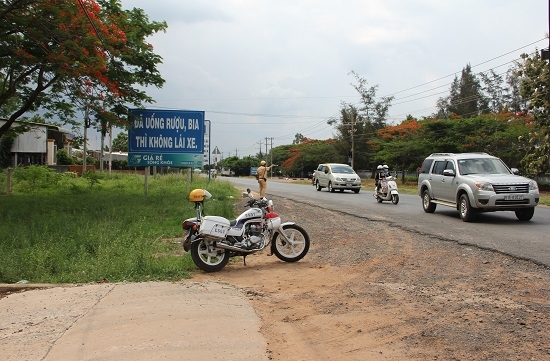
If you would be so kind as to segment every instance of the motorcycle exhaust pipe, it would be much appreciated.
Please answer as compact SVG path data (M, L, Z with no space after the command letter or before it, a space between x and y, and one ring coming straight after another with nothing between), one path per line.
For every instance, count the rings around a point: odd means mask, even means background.
M229 250L242 253L247 253L247 254L256 252L260 250L261 249L258 249L248 250L237 247L236 247L222 243L215 243L214 246L215 247L217 248Z

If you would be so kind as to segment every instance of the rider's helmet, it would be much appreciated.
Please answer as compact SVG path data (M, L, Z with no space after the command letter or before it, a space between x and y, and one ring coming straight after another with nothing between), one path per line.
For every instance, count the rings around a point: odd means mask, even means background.
M382 165L378 165L377 168L377 170L382 170L383 168L383 166Z
M189 196L189 200L192 202L203 202L205 198L206 199L211 197L211 194L207 191L203 189L195 189L190 192Z
M386 171L388 171L389 168L388 165L383 165L382 168Z
M266 165L266 161L264 160L263 160L260 162L261 166L265 166Z

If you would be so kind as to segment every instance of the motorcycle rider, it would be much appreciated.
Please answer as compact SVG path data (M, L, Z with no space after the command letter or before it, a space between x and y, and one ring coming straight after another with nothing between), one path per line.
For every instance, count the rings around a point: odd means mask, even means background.
M376 193L378 193L381 187L381 180L389 176L389 167L386 165L379 165L378 164L377 169L375 176L376 189Z

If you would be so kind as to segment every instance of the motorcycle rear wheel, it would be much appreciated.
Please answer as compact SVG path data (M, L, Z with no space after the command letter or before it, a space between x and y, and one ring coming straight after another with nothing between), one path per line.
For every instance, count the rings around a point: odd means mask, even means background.
M271 247L272 253L276 255L281 260L288 262L296 262L303 258L308 252L310 245L310 240L306 231L301 227L295 224L290 224L282 226L284 233L289 240L288 241L282 236L277 233L273 238Z
M191 243L191 256L193 261L197 267L206 272L215 272L219 271L225 267L229 260L229 253L227 250L211 247L209 245L213 242L201 239Z

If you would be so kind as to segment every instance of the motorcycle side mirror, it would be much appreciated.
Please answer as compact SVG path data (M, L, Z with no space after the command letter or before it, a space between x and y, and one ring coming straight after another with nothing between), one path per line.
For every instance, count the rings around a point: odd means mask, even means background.
M243 199L244 198L249 198L253 199L253 196L252 196L250 188L247 188L245 193L244 191L242 194Z

